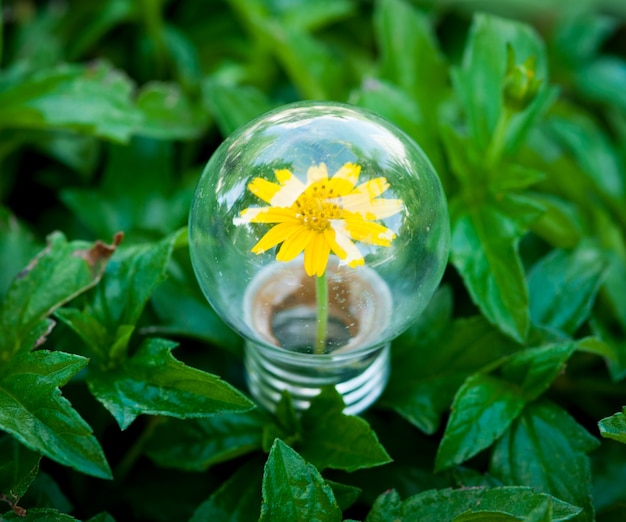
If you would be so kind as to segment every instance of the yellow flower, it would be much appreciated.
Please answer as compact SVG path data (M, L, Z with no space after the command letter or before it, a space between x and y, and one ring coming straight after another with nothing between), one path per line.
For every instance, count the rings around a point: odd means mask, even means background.
M364 264L364 257L352 240L368 244L389 247L396 236L391 230L373 220L386 218L403 210L403 202L399 199L377 198L388 189L389 185L383 176L357 185L361 167L352 163L345 163L330 179L325 163L308 168L306 185L286 169L274 170L277 183L257 177L248 185L248 189L259 198L271 206L265 207L250 207L242 211L234 223L268 223L275 224L257 243L252 249L253 253L260 254L282 243L276 259L283 262L291 261L304 251L304 269L309 276L324 274L331 252L351 267Z

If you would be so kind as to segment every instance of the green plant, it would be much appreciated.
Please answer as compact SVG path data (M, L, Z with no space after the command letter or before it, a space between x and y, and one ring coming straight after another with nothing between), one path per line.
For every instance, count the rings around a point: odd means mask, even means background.
M496 2L435 2L328 0L131 1L47 2L16 0L3 4L0 88L0 497L0 520L259 520L526 520L624 520L626 514L626 194L626 50L623 43L626 15L621 1L586 2L583 10L558 3ZM194 185L205 162L224 136L259 113L286 102L316 98L350 102L380 113L415 139L429 155L445 186L452 222L452 252L442 287L418 322L393 343L392 378L379 403L361 417L343 415L341 397L326 389L300 417L285 394L274 416L256 407L247 396L242 376L241 340L217 318L198 290L188 257L185 224Z

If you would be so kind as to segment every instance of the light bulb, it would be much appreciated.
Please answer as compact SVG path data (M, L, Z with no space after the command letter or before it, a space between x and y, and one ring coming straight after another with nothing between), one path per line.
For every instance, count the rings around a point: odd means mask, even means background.
M420 315L440 282L447 260L449 245L449 220L445 198L437 174L421 148L407 135L377 115L357 107L330 102L306 102L287 105L253 120L226 139L211 157L199 181L190 213L189 227L191 256L196 276L207 299L224 321L247 340L245 358L248 382L253 396L270 410L285 390L290 392L297 408L305 408L322 386L333 385L342 393L348 413L357 413L370 405L381 393L389 376L389 343Z

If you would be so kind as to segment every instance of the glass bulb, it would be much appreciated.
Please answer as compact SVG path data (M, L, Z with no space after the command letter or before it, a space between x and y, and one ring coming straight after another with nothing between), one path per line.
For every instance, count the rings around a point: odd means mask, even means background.
M326 102L304 102L285 106L253 120L225 140L211 157L199 181L190 213L190 250L194 269L205 296L223 320L246 339L246 366L252 394L270 409L285 389L292 393L296 406L304 408L323 385L335 385L342 394L349 412L362 411L381 393L388 376L388 343L407 328L425 308L441 279L447 260L449 245L449 222L445 198L438 177L425 154L411 138L382 118L358 107Z

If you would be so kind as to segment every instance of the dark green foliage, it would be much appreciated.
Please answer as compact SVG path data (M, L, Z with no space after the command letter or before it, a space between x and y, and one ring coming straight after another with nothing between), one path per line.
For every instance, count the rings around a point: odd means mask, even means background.
M0 520L35 521L333 521L614 521L626 519L626 185L626 9L620 0L573 2L389 0L320 0L50 1L3 1L0 53ZM185 224L196 180L210 155L229 133L270 108L303 98L354 103L383 115L420 143L438 172L448 199L451 222L451 259L441 287L417 322L392 344L392 377L381 399L361 417L344 415L342 398L333 388L324 390L300 416L286 393L272 414L250 400L242 377L241 338L217 318L197 286L188 256Z

